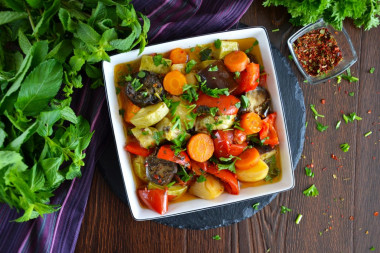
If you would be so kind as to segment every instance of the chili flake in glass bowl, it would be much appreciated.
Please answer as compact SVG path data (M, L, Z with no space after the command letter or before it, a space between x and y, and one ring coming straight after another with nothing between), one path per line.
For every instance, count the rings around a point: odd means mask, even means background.
M336 30L321 19L315 23L304 27L294 34L288 39L288 46L295 62L300 71L305 77L308 83L313 84L324 82L339 75L345 71L357 61L357 54L347 33L344 28L340 31Z

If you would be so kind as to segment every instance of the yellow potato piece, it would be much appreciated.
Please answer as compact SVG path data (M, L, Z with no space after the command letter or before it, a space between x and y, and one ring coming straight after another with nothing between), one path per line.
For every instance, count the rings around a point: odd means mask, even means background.
M258 163L253 167L247 170L241 170L237 169L236 172L237 177L240 181L247 182L254 182L259 181L263 179L267 176L269 169L268 165L262 160L260 159Z
M206 181L202 182L196 182L190 187L189 192L189 193L194 195L200 198L209 200L214 199L221 195L222 194L224 190L224 186L220 183L220 181L211 175L205 175L206 179Z
M151 105L143 108L139 110L131 120L131 123L137 127L138 128L145 128L153 125L157 123L163 119L168 113L169 109L164 102L161 102L154 105Z

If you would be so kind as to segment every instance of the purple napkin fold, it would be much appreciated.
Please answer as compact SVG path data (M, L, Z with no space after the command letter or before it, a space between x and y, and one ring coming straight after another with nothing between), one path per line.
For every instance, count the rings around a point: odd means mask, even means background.
M86 151L86 164L82 169L82 177L64 183L55 191L55 195L52 199L52 204L58 204L62 206L58 212L23 223L9 222L20 216L15 209L11 209L5 204L0 204L0 252L74 252L86 206L91 186L94 169L97 161L101 154L104 143L107 137L114 138L110 127L108 111L104 88L93 90L87 85L81 90L76 92L73 101L72 106L76 113L82 115L90 122L91 128L95 133L90 145ZM249 7L253 0L236 0L232 1L216 0L137 0L132 2L136 9L147 15L151 21L151 28L149 32L149 43L155 43L225 30L229 28L237 22Z

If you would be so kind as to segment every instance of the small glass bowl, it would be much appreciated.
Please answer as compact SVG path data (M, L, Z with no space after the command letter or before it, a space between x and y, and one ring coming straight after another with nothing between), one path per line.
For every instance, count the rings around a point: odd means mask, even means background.
M290 37L287 42L290 51L295 63L300 71L304 76L309 84L314 84L321 83L333 78L341 74L354 64L358 59L357 55L350 38L343 27L342 31L336 30L331 26L324 22L322 18L315 23L305 26ZM309 32L320 28L326 28L332 35L336 39L338 47L340 48L343 57L341 61L331 70L324 74L317 76L312 76L307 73L302 66L297 57L294 51L293 47L293 43L300 37Z

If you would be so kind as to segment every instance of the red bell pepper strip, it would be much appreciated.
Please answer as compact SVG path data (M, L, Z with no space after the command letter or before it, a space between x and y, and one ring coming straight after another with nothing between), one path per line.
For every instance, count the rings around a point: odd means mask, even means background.
M239 156L244 150L248 145L245 141L243 144L231 144L230 149L230 150L229 154L233 156Z
M214 165L208 165L206 169L206 172L213 175L217 177L224 183L226 191L231 194L238 195L240 191L239 184L237 178L235 174L228 170L220 170Z
M125 147L126 148L124 149L133 154L138 155L145 157L149 156L152 152L152 151L145 148L141 147L139 143L135 142L130 142L132 143L128 143Z
M234 141L235 139L234 130L228 130L226 131L222 130L218 130L214 132L214 134L215 138L213 140L215 149L214 154L217 158L218 158L222 157L227 158L231 155L236 156L240 155L243 151L247 144L245 141L240 144L238 144ZM238 130L241 132L240 140L246 139L246 135L242 131Z
M233 140L234 143L238 144L242 144L246 142L246 136L247 136L245 132L239 129L234 129Z
M152 210L153 210L162 215L166 213L168 210L168 192L166 188L165 190L159 189L153 189L149 190L145 189L139 189L138 191L138 195L140 199L146 206Z
M199 162L192 160L191 161L191 169L195 174L199 176L203 174L204 174L205 171L206 173L207 167L207 162Z
M216 107L219 109L218 114L219 115L234 115L238 113L239 108L236 107L236 104L241 101L236 97L232 95L226 96L227 95L222 95L218 98L211 97L201 92L200 91L198 100L196 102L197 107L202 106L212 107Z
M182 151L176 156L174 151L171 149L170 145L164 145L162 146L161 146L157 154L157 158L166 160L171 161L186 167L190 168L190 159L186 152Z
M273 113L269 115L263 120L262 121L262 128L259 133L260 139L260 140L264 140L265 139L264 143L265 145L269 145L272 147L279 144L279 142L277 132L274 126L277 114L275 113Z
M238 80L239 85L237 89L234 92L234 94L239 95L243 93L248 91L253 90L258 86L259 82L260 68L259 64L251 63L249 63L244 71L241 72L240 77Z

